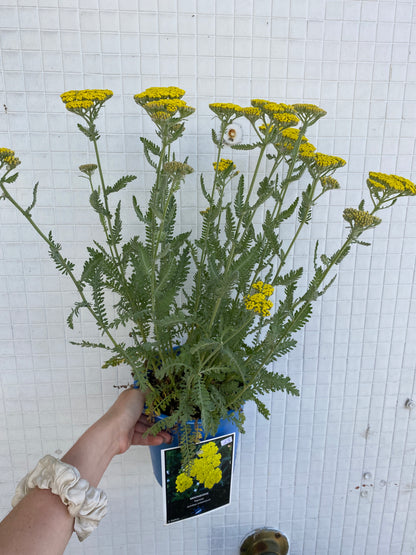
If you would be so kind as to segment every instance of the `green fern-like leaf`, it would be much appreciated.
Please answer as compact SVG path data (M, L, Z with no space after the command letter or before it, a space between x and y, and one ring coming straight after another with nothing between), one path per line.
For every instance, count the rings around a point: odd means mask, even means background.
M61 245L53 240L52 232L50 231L48 236L49 240L49 253L50 257L54 260L56 267L63 275L67 275L72 272L75 267L75 264L69 261L69 259L64 258L60 253Z
M17 173L11 175L6 178L4 178L4 182L10 184L14 183L17 179L19 174Z
M112 193L117 192L123 189L127 186L127 184L137 179L137 177L133 175L128 175L121 177L112 187L106 187L105 191L107 195L111 194Z
M140 208L137 202L137 200L135 196L133 194L132 201L133 207L135 211L136 215L141 222L145 222L147 221Z
M87 307L89 306L88 302L84 301L79 301L81 302L76 302L69 315L67 318L67 324L70 329L73 329L73 320L74 316L77 317L79 316L79 312L81 308Z
M122 228L121 213L120 215L121 209L121 201L119 201L116 208L114 215L114 222L111 233L111 242L114 246L115 245L119 244L122 240Z
M218 147L220 146L220 142L214 129L211 129L211 137L214 144Z
M239 180L237 189L234 202L234 207L235 213L238 218L240 218L243 212L244 206L244 179L243 175L241 175Z
M32 201L25 211L26 213L29 217L31 216L31 212L35 206L36 205L37 197L37 193L39 182L37 182L34 186L32 193Z
M101 199L98 191L97 190L93 190L89 198L90 203L92 207L97 213L107 217L111 217L111 215L106 209Z
M283 222L291 217L295 210L297 206L299 201L299 197L297 197L288 208L280 212L276 218L274 222L275 229L277 227Z
M236 229L236 223L230 207L228 205L226 208L226 217L225 232L226 236L229 241L232 241L235 235Z
M89 128L86 127L78 123L77 126L80 131L92 142L97 141L99 140L100 136L96 127L94 124L91 124Z
M106 345L102 343L96 343L83 340L80 342L70 341L71 344L80 346L84 348L97 348L107 350L112 350L112 348L111 348Z
M149 165L155 169L157 169L158 166L156 162L152 159L150 153L153 151L149 148L148 144L148 140L141 137L140 139L142 142L144 147L143 151L146 159L149 164Z
M92 275L91 274L90 284L92 288L93 305L93 309L96 317L99 328L104 329L108 328L108 321L104 297L104 287L102 270L98 265Z
M256 143L252 144L233 144L229 145L232 149L237 150L241 150L245 151L252 150L261 146L261 143Z
M312 190L312 186L308 185L307 189L302 192L302 199L301 204L299 208L298 217L299 222L307 224L310 222L312 214L312 200L311 196Z
M145 148L154 155L156 156L160 156L161 152L160 147L148 139L143 137L140 138L140 139Z
M303 269L302 267L298 268L299 269L289 271L288 273L282 276L278 276L274 282L274 285L279 286L279 285L286 286L290 284L295 283L300 279L303 274Z
M200 177L200 182L201 190L205 199L210 203L211 203L211 197L208 193L206 189L204 179L202 175L202 173Z

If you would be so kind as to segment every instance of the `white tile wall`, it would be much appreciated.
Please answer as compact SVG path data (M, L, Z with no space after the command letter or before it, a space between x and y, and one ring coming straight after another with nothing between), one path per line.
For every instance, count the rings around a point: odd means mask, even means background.
M372 169L416 178L415 134L416 122L416 6L407 0L162 0L0 0L0 145L15 149L23 162L16 195L27 202L33 182L41 181L36 220L46 229L52 228L70 257L81 263L86 246L99 229L89 221L84 183L77 178L77 168L92 152L77 132L74 117L66 113L58 95L70 88L105 87L115 91L101 121L106 171L115 178L125 171L138 173L137 191L144 196L150 174L139 155L138 134L152 132L131 98L133 94L153 85L178 85L186 89L189 102L198 108L181 145L198 171L209 170L212 162L210 101L248 102L251 97L269 97L277 101L317 103L329 112L311 138L321 149L347 158L348 166L338 173L344 189L330 194L315 213L315 226L306 234L294 256L301 259L318 236L333 251L342 239L342 207L360 201L366 173ZM265 399L273 414L268 422L247 407L247 434L241 439L232 505L214 515L166 528L162 525L162 494L153 479L146 450L137 447L113 462L102 483L110 498L110 515L83 545L72 539L66 553L101 554L237 554L241 537L257 526L279 527L290 538L291 554L408 555L416 551L416 409L404 408L407 398L416 398L415 369L416 296L415 279L416 206L411 199L394 208L374 234L373 246L356 250L340 267L337 281L317 308L295 351L279 365L301 386L301 397L295 399L276 394ZM69 345L69 340L97 333L86 316L72 333L64 325L75 296L68 281L57 275L42 244L13 209L2 202L0 212L0 500L2 515L7 513L16 481L45 453L60 454L110 405L116 394L112 386L126 378L100 369L100 355ZM197 226L197 213L204 203L190 181L180 194L183 227ZM250 158L236 157L241 168L250 169Z

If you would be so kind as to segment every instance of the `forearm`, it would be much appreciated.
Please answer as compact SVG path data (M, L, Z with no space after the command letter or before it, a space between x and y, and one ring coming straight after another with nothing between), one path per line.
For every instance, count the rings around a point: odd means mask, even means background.
M58 555L64 553L65 549L73 531L74 521L60 498L49 490L43 490L35 488L26 495L0 524L0 552L4 555L20 555L24 554L37 555Z
M97 487L101 478L114 456L119 452L118 443L118 430L114 421L104 415L80 437L70 450L62 457L62 461L77 468L80 473L81 477L88 481L92 487Z
M55 495L49 490L34 488L22 499L0 525L0 552L5 555L20 555L24 553L32 555L55 555L63 553L73 531L74 525L74 519L69 513L67 508L62 502L59 496ZM88 481L90 485L96 487L114 455L117 453L117 429L115 423L105 415L85 432L69 451L62 457L62 461L77 468L82 478Z

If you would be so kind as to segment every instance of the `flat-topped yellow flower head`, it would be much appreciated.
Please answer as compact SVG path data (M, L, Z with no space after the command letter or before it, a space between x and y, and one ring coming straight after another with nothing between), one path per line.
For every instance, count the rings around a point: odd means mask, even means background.
M279 113L275 113L271 119L278 124L279 130L283 130L290 127L296 126L299 122L299 118L295 114L288 112L283 112Z
M261 110L258 107L252 106L248 107L243 108L243 114L250 122L254 124L261 116L262 114Z
M346 163L346 161L340 157L331 155L324 154L319 152L317 152L314 157L315 163L319 168L328 169L335 169L344 166Z
M8 170L14 169L16 167L21 163L19 159L15 156L15 152L12 150L1 146L0 151L0 168L5 168Z
M229 103L210 103L209 107L220 119L226 121L230 121L236 118L240 117L244 115L243 108L237 104Z
M269 103L269 101L264 99L252 99L251 101L251 105L254 107L262 108L264 105Z
M327 112L319 107L313 104L298 103L293 105L293 107L302 123L307 123L308 125L312 125L319 119L327 114Z
M236 167L232 160L226 159L221 158L218 164L217 163L213 163L214 170L216 170L219 172L226 172L226 171L231 169L235 169Z
M167 123L169 128L173 133L175 131L174 126L178 124L181 125L180 121L194 113L195 109L187 104L182 98L186 91L177 87L151 87L140 93L135 95L134 99L137 104L143 107L155 124L160 128L166 127Z
M173 99L180 99L185 95L185 90L174 86L167 87L151 87L140 93L134 95L134 99L136 103L142 106L149 102L162 100Z
M280 132L287 128L293 127L297 125L299 121L299 119L295 111L291 105L258 99L254 99L251 101L252 109L260 110L261 113L265 122L264 116L267 116L269 123L267 126L261 126L260 129L263 133L269 132L270 133L277 129Z
M319 152L313 152L313 154L310 152L303 152L300 156L302 160L306 162L309 170L312 176L316 177L320 177L331 174L337 169L344 166L347 163L344 159L338 156L329 155Z
M367 181L369 188L383 189L391 193L395 193L399 192L405 195L416 195L416 185L408 179L397 175L378 172L370 172Z
M300 145L299 150L299 156L301 160L305 162L309 162L313 160L315 155L316 147L311 143L307 142L305 143Z
M101 108L105 101L113 96L113 91L106 89L86 89L84 90L71 90L61 94L61 98L64 103L66 108L70 111L84 117L88 116L94 119L98 114L99 109Z
M175 117L185 118L196 110L192 107L187 105L185 101L178 98L174 98L172 99L166 99L154 100L141 104L142 106L156 123L167 121Z
M299 140L300 130L297 128L289 127L281 131L279 139L275 145L277 150L283 153L290 153L294 150L296 142ZM300 141L299 154L300 152L300 148L306 146L304 145L309 145L314 151L315 147L309 143L306 136L302 135Z

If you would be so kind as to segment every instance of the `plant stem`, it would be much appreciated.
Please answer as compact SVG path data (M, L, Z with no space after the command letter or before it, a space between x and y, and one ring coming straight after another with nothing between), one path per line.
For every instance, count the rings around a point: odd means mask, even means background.
M104 229L111 256L115 262L126 296L129 300L131 306L137 308L135 301L129 293L129 289L123 265L118 251L117 246L113 240L113 231L111 221L108 199L108 195L106 190L104 177L99 153L97 140L94 137L93 142L97 164L98 167L104 202L105 209L107 214L106 218L108 226L109 233L108 233L104 218L100 213L100 220ZM144 342L147 338L147 334L141 322L135 322L138 326Z
M173 185L169 191L163 209L163 214L156 237L155 238L152 232L152 257L151 290L152 322L153 322L155 339L158 339L158 320L156 302L156 261L159 249L160 241L170 200L173 194ZM162 179L161 172L163 163L164 163L166 147L168 146L168 157L170 154L170 144L162 134L162 147L156 172L156 181L155 186L156 188ZM161 348L159 351L159 357L163 365L165 352Z
M279 275L281 270L285 264L286 260L298 237L302 229L306 222L307 217L309 210L314 204L315 199L313 199L313 195L315 191L318 180L318 178L314 178L313 183L312 181L311 197L308 208L303 219L300 223L294 235L290 244L285 252L280 257L280 263L276 271L273 281L275 281Z
M307 123L304 123L299 131L299 135L294 145L291 161L289 165L288 170L286 176L282 181L282 192L280 200L275 206L272 216L275 218L280 214L283 204L293 173L297 159L299 148L302 142L302 139L308 127Z
M229 271L232 263L234 259L234 255L238 240L239 233L242 223L245 210L249 207L249 201L255 184L261 161L265 152L267 146L267 142L264 142L261 147L249 189L246 196L245 205L243 212L238 221L236 231L231 246L223 276L225 279ZM222 294L217 299L213 310L208 329L211 330L222 299ZM249 221L251 222L254 216L254 210Z
M207 240L211 224L210 223L207 232L206 237L203 244L201 248L200 258L195 279L196 298L194 303L193 312L197 313L202 293L201 288L202 272L205 262L207 251ZM220 129L220 138L218 146L217 157L213 182L210 197L211 204L214 202L214 197L217 183L219 163L220 161L223 142L226 127L228 126L227 122L222 121Z

